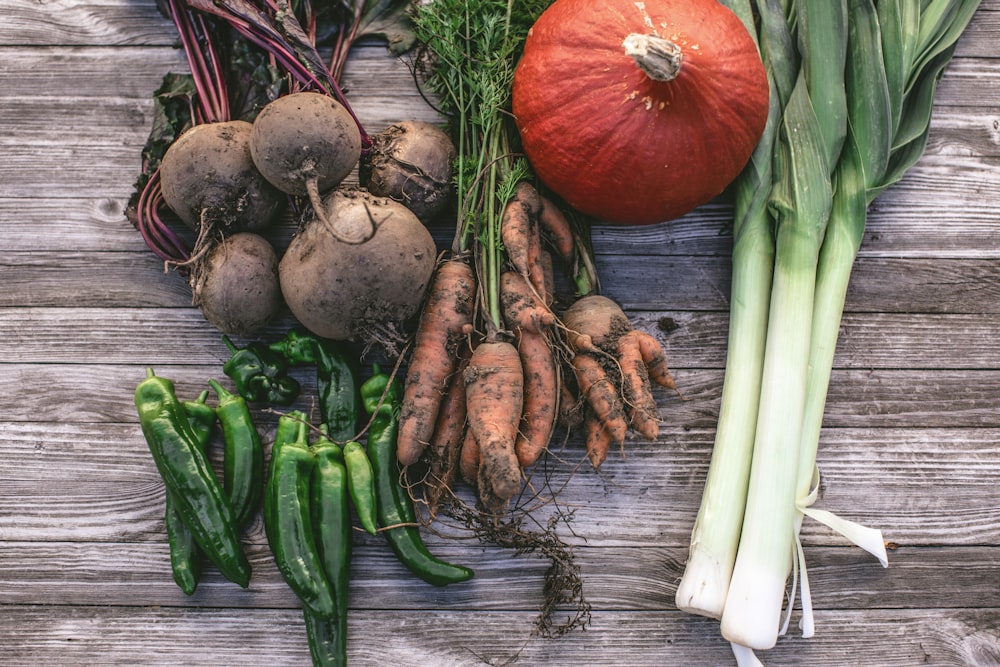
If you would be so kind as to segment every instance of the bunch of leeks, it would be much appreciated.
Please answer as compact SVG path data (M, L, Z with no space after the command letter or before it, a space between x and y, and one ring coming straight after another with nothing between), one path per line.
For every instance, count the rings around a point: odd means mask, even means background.
M899 180L924 152L937 84L980 0L723 0L744 22L757 42L771 85L771 112L767 128L748 165L735 184L730 325L726 366L716 437L701 505L693 528L687 564L675 598L679 609L720 619L723 637L732 642L738 658L772 647L787 627L788 613L781 622L789 576L795 574L789 609L801 576L804 637L813 633L808 581L798 535L804 515L823 522L888 565L881 533L812 507L818 478L816 462L821 426L848 282L865 227L867 207L880 193Z

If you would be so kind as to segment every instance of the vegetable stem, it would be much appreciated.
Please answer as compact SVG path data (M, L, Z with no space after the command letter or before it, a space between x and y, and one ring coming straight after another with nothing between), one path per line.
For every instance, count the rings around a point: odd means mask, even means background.
M825 139L809 96L806 76L801 71L783 116L775 158L775 183L770 203L777 225L774 269L758 411L745 510L739 546L721 621L723 636L734 643L758 650L773 647L778 635L786 581L791 568L794 538L795 500L800 441L805 404L812 319L802 313L812 314L818 257L830 210L831 188Z

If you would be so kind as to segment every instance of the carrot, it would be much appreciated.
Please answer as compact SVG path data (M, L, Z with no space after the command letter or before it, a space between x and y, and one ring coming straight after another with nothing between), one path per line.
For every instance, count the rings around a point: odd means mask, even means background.
M624 442L627 429L623 404L619 395L616 383L612 381L594 356L585 352L579 352L573 356L572 362L581 394L593 411L596 417L609 432L614 442L620 444Z
M541 205L538 217L539 224L548 232L548 237L553 248L564 262L571 264L573 260L575 244L575 238L569 221L560 209L549 199L541 195L539 196Z
M567 430L572 430L580 426L583 422L583 404L580 400L576 392L575 378L571 375L561 378L560 387L559 411L557 417L557 423Z
M431 439L449 379L455 370L458 357L457 351L471 327L475 294L475 278L469 263L459 259L452 259L442 263L438 268L423 310L405 383L400 416L397 450L399 464L406 466L416 463Z
M526 468L535 463L550 441L558 412L559 390L559 375L551 345L545 334L521 329L518 336L517 345L523 371L523 410L518 437L515 442L515 450L520 466Z
M619 337L617 344L618 352L617 356L622 375L622 388L632 427L647 439L655 439L658 435L657 407L652 392L650 380L638 340L640 332L633 330Z
M468 427L480 447L480 460L477 480L480 500L490 508L513 497L521 487L521 471L515 451L515 441L523 405L523 373L520 358L514 344L501 341L489 340L477 346L464 373L465 380Z
M465 433L466 411L465 390L463 374L469 358L468 346L463 346L457 369L450 379L447 393L441 403L433 435L428 448L429 455L429 467L424 486L424 495L431 518L436 517L437 509L443 496L453 487L458 471L462 445Z
M666 388L676 390L676 384L668 370L666 356L659 342L651 335L642 331L636 331L637 342L643 361L647 368L649 378L654 382Z
M476 488L478 484L480 453L479 445L471 429L467 427L463 438L459 462L459 469L462 479L472 487Z
M555 292L555 275L553 259L551 253L543 249L540 255L540 259L542 267L543 280L545 287L544 293L542 294L545 305L551 307L554 302Z
M598 469L608 456L614 438L601 420L591 413L587 417L584 422L586 438L585 440L587 455L594 469Z
M541 243L537 220L541 205L538 193L530 183L523 181L518 184L514 195L507 204L502 215L500 228L502 241L510 262L519 273L528 280L539 295L544 295L546 291L545 284L544 269L541 263Z
M519 329L536 333L540 333L552 326L555 321L555 316L545 304L539 301L536 295L523 277L516 273L508 271L501 274L500 287L500 301L505 321L508 327L514 330Z

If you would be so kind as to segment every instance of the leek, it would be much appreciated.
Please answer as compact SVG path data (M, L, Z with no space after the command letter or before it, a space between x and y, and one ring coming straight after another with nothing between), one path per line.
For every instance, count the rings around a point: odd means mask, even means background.
M730 319L725 374L713 452L699 510L692 533L687 564L676 594L676 605L683 611L721 619L739 543L749 478L755 426L757 417L774 258L774 243L771 218L767 206L773 183L773 150L784 105L790 95L796 76L791 39L779 0L774 0L762 7L760 36L754 28L753 10L748 0L731 0L726 3L743 21L757 41L770 83L770 110L765 130L748 164L734 184L734 212Z
M773 647L780 629L786 580L792 567L798 454L808 378L811 320L813 301L818 257L830 211L832 195L830 172L819 120L810 99L805 74L801 73L785 111L775 163L776 179L771 201L776 223L776 250L760 398L744 518L736 560L721 620L722 635L729 641L757 650Z
M784 630L781 620L789 574L802 574L803 635L813 634L805 561L798 535L805 515L821 521L887 563L881 534L812 507L818 482L816 461L825 404L850 274L862 241L868 204L905 174L924 152L936 86L980 0L726 0L756 38L772 87L772 117L751 162L735 184L733 267L729 344L716 439L701 505L693 529L687 566L677 591L678 608L721 619L722 635L732 642L738 659L750 661L751 649L769 649Z

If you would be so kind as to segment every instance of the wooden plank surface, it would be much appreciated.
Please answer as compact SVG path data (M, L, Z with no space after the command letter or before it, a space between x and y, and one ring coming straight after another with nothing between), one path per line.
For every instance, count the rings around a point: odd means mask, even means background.
M185 68L171 24L157 13L154 0L3 0L0 27L0 405L0 665L308 665L309 658L299 606L273 566L258 519L245 537L255 575L249 590L239 590L210 569L196 595L186 598L170 580L162 517L163 490L138 429L131 390L152 364L190 395L220 373L227 352L217 333L191 306L189 289L177 273L165 273L123 216L150 123L151 95L164 73ZM892 546L887 570L815 522L803 528L818 634L803 640L793 628L764 658L767 665L1000 665L1000 312L1000 0L984 0L941 83L926 154L905 179L875 202L852 281L838 348L818 462L822 473L820 506L881 529ZM605 292L623 303L635 323L665 344L682 395L658 391L663 426L657 442L632 441L597 474L582 471L580 443L570 439L549 466L552 479L568 481L558 497L573 519L559 530L578 560L592 614L588 628L553 639L532 638L546 561L480 544L448 521L426 538L434 551L477 570L472 583L436 589L408 575L380 541L358 532L352 569L349 653L352 665L433 666L522 665L708 666L736 664L714 621L679 613L672 601L710 456L724 365L728 307L730 208L722 198L675 222L642 228L596 227L594 241ZM437 119L415 90L407 65L388 56L380 45L365 45L352 56L344 81L361 120L372 131L401 118ZM276 416L261 412L257 419L267 440ZM292 321L275 322L262 336L279 335ZM316 385L303 374L307 397Z

